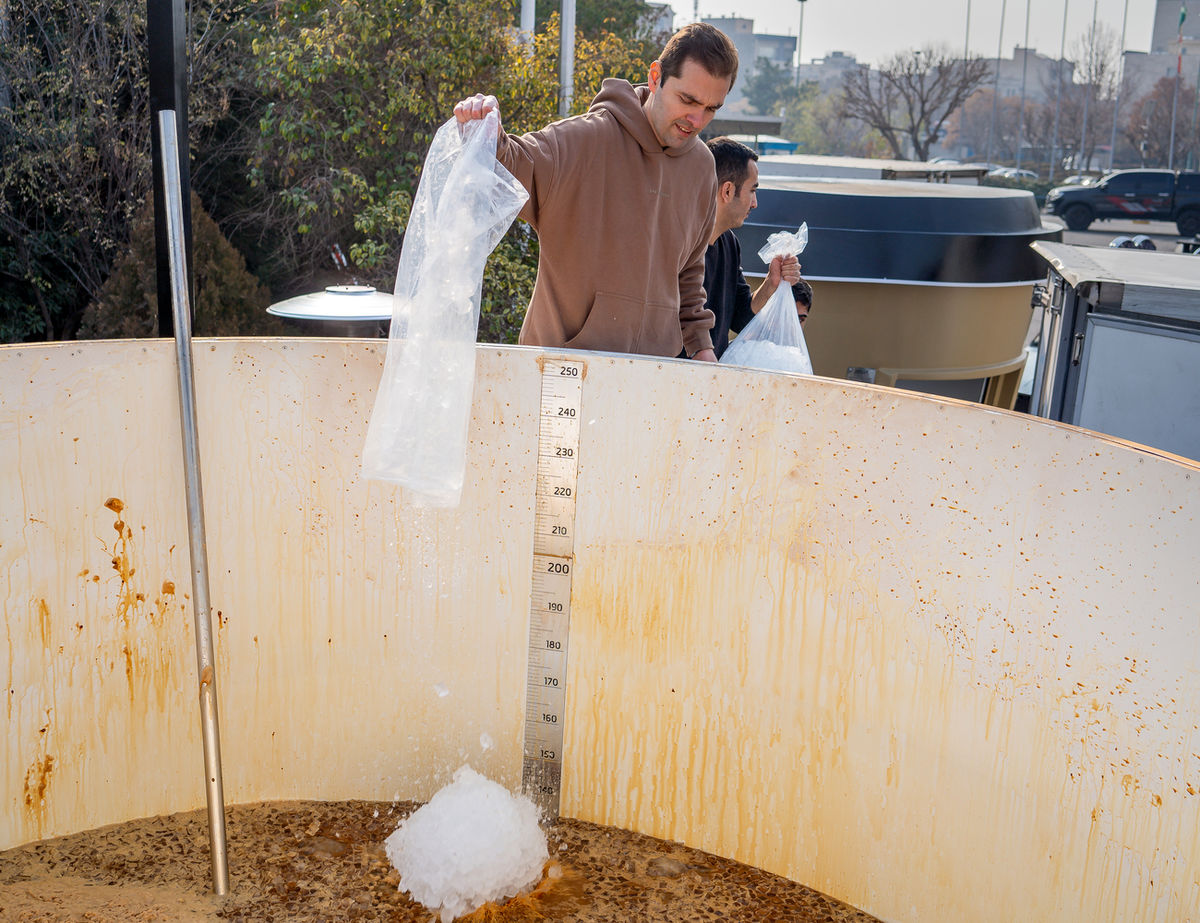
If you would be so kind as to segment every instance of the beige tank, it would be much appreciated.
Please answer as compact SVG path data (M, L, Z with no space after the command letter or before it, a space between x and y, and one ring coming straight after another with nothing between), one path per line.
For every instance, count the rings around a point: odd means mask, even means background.
M792 377L698 364L575 353L584 363L562 813L666 837L783 874L892 921L1178 921L1200 914L1200 490L1200 465L1069 427L990 408L828 379ZM511 788L520 784L541 350L480 346L466 490L456 511L417 510L397 488L360 478L358 460L385 353L381 340L200 340L195 344L226 800L428 798L464 760ZM0 847L204 804L184 494L173 351L169 340L0 347L0 674L3 678Z
M874 383L962 396L971 395L992 407L1014 408L1026 359L1025 347L1035 332L1031 305L1035 282L1046 277L1046 265L1029 247L1035 240L1061 240L1062 224L1039 214L1033 194L1022 190L947 183L772 175L776 168L760 161L757 207L736 231L745 269L760 278L768 271L757 254L773 232L794 230L804 221L810 233L800 259L805 277L814 284L813 307L804 330L815 374L837 378L854 378L849 369L873 369Z

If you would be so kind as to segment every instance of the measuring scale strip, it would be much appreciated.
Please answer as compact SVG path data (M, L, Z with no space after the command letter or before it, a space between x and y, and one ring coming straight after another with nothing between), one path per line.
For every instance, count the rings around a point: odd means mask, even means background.
M548 359L543 361L535 493L533 567L531 591L522 787L524 792L539 805L545 818L552 819L559 815L566 692L566 670L574 548L574 528L584 362L576 360Z

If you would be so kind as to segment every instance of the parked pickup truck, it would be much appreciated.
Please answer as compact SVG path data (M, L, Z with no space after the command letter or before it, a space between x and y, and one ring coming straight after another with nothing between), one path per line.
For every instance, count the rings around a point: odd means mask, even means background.
M1094 220L1121 219L1174 221L1181 236L1191 237L1200 232L1200 173L1176 173L1172 171L1139 169L1112 172L1093 185L1055 186L1047 195L1043 211L1062 218L1072 231L1086 230Z

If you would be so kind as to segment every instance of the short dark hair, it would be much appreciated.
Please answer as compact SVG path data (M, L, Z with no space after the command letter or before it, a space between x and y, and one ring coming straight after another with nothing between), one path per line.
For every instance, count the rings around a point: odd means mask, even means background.
M725 136L708 140L707 145L714 157L718 186L731 181L739 195L743 184L747 180L749 162L758 160L758 154L746 145Z
M715 77L728 77L731 89L736 78L738 69L738 56L736 48L727 35L710 24L698 22L683 27L670 38L659 58L662 80L672 77L679 78L685 60L692 59L702 66L706 72Z
M812 299L812 286L806 281L802 279L791 286L794 300L802 305L806 308L811 309Z

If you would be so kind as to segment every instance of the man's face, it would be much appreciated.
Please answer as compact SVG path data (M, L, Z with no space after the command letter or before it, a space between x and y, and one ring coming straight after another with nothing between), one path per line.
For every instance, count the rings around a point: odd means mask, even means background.
M723 104L730 87L728 78L715 77L707 72L701 64L690 58L684 60L679 76L663 78L659 61L652 62L649 74L650 95L644 106L650 124L659 142L666 148L677 148L686 144L706 127Z
M759 173L756 161L750 160L747 165L748 169L745 179L729 203L729 219L731 228L737 228L742 226L752 210L757 207L756 191L758 187Z

